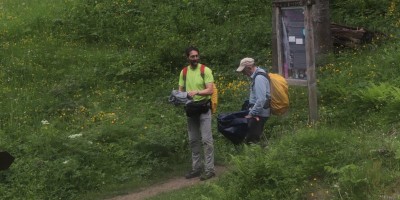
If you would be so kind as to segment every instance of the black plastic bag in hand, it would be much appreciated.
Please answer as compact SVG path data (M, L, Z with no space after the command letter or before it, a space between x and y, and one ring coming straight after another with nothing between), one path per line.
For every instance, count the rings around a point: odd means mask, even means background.
M227 113L218 115L217 121L218 123L218 131L222 134L234 144L236 145L242 143L244 140L246 136L248 128L248 119L244 117L249 114L247 109L246 111L242 111L231 113Z

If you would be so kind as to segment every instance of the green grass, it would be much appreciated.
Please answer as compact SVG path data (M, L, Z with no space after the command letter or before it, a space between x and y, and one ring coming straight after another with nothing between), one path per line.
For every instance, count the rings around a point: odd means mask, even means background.
M255 57L261 65L268 68L271 63L270 39L271 35L271 5L264 0L244 1L142 1L138 2L129 0L99 1L84 0L44 1L5 0L0 3L0 106L0 149L8 151L17 158L9 170L0 171L0 199L98 199L135 190L174 175L179 175L188 169L190 154L187 144L186 121L182 107L174 107L167 102L170 91L176 89L179 71L186 63L182 50L189 44L195 44L201 48L202 61L213 69L220 96L219 113L237 111L247 96L248 81L234 72L240 58L247 56ZM213 125L217 163L231 164L235 170L218 181L161 196L154 199L258 199L304 199L313 195L324 195L330 199L373 199L383 194L389 195L398 190L399 150L398 134L400 117L397 112L399 106L399 26L398 17L399 5L396 1L386 0L377 6L369 1L342 1L332 3L332 20L384 32L387 37L375 38L374 42L352 50L341 49L329 56L318 69L318 91L319 121L313 128L308 125L307 88L290 86L291 110L285 117L271 117L265 128L270 145L267 150L254 147L246 147L239 153L216 129L215 116Z
M257 146L244 148L243 154L234 157L231 172L225 176L220 177L218 181L195 187L157 196L151 199L238 199L303 199L308 198L327 199L376 199L385 194L392 195L389 191L398 189L396 184L399 177L398 171L400 166L397 157L399 141L393 136L382 135L379 131L365 133L361 130L355 129L351 130L345 129L309 128L311 129L300 129L297 133L285 135L278 140L273 140L267 149L262 149Z

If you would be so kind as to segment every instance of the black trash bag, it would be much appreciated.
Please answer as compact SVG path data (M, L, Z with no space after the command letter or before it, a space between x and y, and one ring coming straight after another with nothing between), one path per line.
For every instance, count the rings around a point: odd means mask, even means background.
M218 131L234 144L237 145L243 142L246 136L248 128L248 119L244 117L249 114L247 109L246 111L242 111L231 113L219 114L217 118L218 126Z
M0 170L4 170L8 169L13 162L15 158L9 153L6 151L0 151Z
M250 106L249 100L245 100L242 105L241 107L241 111L249 110Z

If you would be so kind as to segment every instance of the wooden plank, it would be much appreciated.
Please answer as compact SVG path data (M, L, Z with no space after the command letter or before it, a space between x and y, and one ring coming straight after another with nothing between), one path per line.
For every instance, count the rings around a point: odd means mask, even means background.
M368 43L372 41L373 37L377 33L369 31L363 28L353 27L331 23L330 26L331 33L334 45L339 46L344 46L353 48L358 46L364 43Z
M303 6L303 0L274 0L273 2L274 6L281 7L290 7Z
M302 1L300 0L273 0L273 2L274 4L279 3L286 3L297 2L302 3Z
M289 85L298 86L308 86L308 81L303 79L286 79L286 81L287 81Z

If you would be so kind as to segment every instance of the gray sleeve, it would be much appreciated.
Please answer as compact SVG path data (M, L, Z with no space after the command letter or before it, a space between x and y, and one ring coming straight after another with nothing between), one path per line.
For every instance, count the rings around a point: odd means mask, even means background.
M256 99L256 101L254 105L250 111L249 114L253 116L256 116L261 114L264 108L264 106L266 102L269 98L270 94L270 90L269 83L268 79L264 76L263 76L260 75L255 78L254 87L254 91Z

